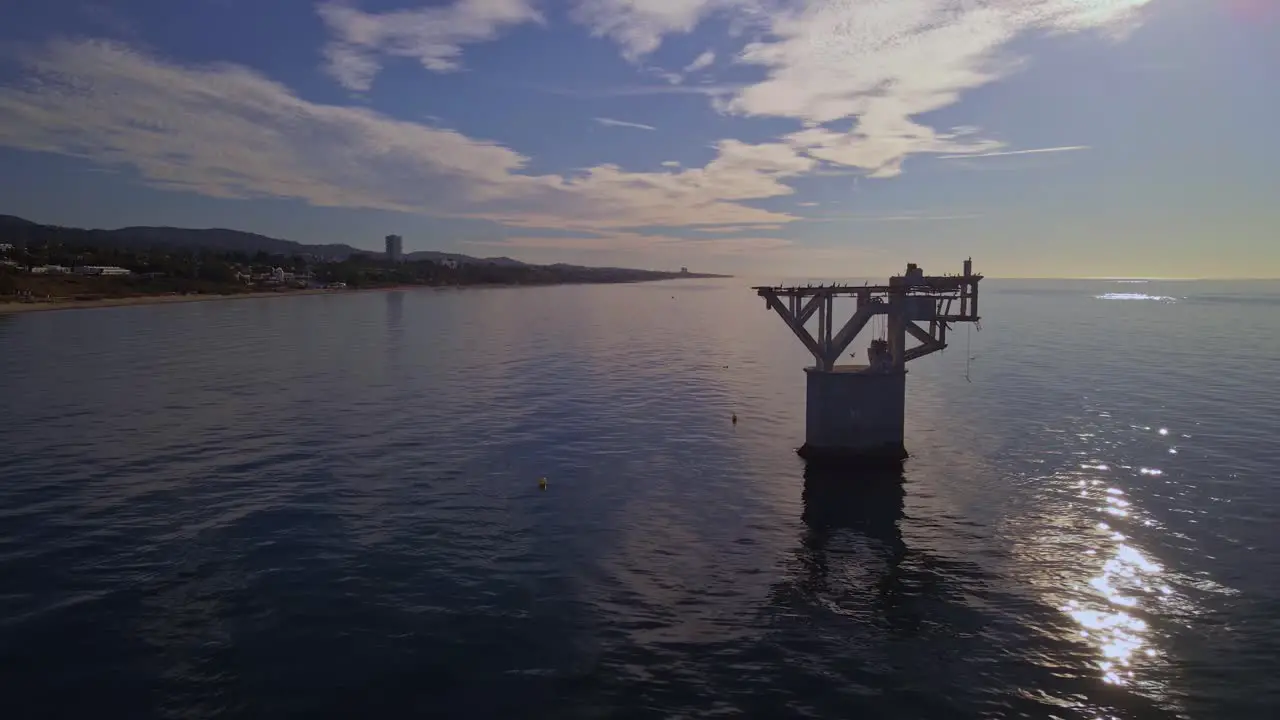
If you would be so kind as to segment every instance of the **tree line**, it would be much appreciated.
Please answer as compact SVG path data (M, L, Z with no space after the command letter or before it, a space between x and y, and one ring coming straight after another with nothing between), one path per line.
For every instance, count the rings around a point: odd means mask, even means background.
M84 266L115 266L130 270L135 276L123 278L99 278L137 287L140 292L147 292L149 284L172 292L175 281L186 281L185 287L220 287L244 290L246 275L257 276L279 268L315 284L343 283L352 288L418 284L435 286L489 284L512 285L630 282L678 277L676 273L638 270L557 266L511 265L479 261L452 266L428 260L390 262L381 257L357 253L341 259L330 260L298 255L288 256L261 251L254 253L154 245L144 247L89 242L92 231L66 231L71 237L62 237L61 229L38 226L51 232L34 232L28 227L21 238L9 238L12 233L0 232L0 242L17 245L5 258L17 264L5 268L7 275L29 273L33 268L49 265L73 268ZM11 276L8 281L0 280L0 284L10 295L19 284Z

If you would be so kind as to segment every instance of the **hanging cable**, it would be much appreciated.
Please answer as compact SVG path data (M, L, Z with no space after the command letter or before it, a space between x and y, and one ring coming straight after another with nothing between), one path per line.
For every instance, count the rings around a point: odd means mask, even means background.
M967 329L966 338L966 365L965 378L967 382L972 382L970 373L973 357L971 351L971 346L972 324L966 324Z

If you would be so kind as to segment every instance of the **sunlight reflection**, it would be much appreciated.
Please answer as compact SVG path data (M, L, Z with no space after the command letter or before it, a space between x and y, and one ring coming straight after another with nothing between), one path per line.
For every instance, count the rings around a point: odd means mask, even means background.
M1168 680L1173 669L1163 639L1167 621L1198 612L1195 602L1174 589L1186 579L1173 569L1164 568L1153 553L1164 523L1149 515L1151 499L1166 491L1173 468L1160 468L1186 441L1180 427L1170 427L1166 419L1121 419L1092 407L1086 418L1047 430L1054 455L1066 461L1060 470L1044 477L1044 489L1057 497L1060 515L1036 519L1060 524L1061 533L1045 533L1043 525L1031 533L1046 544L1037 548L1036 560L1048 560L1043 576L1029 579L1044 588L1063 624L1059 627L1084 655L1071 663L1077 671L1104 685L1124 687L1126 691L1160 702L1173 702ZM1092 713L1106 713L1106 706L1084 707Z
M1106 522L1097 522L1096 528L1109 536L1114 543L1111 547L1085 550L1084 556L1105 556L1099 574L1087 580L1087 586L1094 591L1094 599L1077 599L1068 601L1061 609L1080 626L1080 635L1096 648L1099 654L1097 665L1106 683L1126 686L1134 677L1133 663L1137 658L1156 658L1159 652L1149 644L1147 623L1139 615L1143 597L1158 593L1168 594L1168 587L1157 580L1163 568L1126 541L1126 537ZM1122 488L1108 486L1099 496L1104 502L1100 509L1115 517L1128 518L1131 504ZM1076 486L1086 487L1086 480L1080 479Z
M1106 293L1095 297L1098 299L1121 300L1152 300L1169 303L1176 302L1174 297L1167 296L1151 295L1143 293Z
M1146 647L1145 633L1148 629L1146 622L1128 612L1139 605L1138 597L1122 594L1122 590L1116 587L1116 582L1133 583L1139 566L1125 564L1118 555L1106 562L1103 575L1092 579L1089 584L1107 600L1109 607L1092 607L1084 602L1072 600L1062 609L1083 628L1081 634L1096 646L1101 655L1098 666L1107 682L1121 686L1133 678L1132 661L1137 653L1150 657L1156 654L1155 648Z

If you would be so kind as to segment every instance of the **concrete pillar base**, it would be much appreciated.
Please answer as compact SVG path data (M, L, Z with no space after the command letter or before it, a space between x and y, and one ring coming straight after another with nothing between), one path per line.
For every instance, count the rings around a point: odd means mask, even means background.
M907 457L904 440L905 404L905 371L868 373L863 366L838 366L830 371L807 368L806 442L797 452L807 460L854 461L900 461Z
M808 462L828 464L845 464L849 463L890 466L900 464L910 456L903 444L890 444L874 447L846 448L816 446L806 443L796 450L798 455Z

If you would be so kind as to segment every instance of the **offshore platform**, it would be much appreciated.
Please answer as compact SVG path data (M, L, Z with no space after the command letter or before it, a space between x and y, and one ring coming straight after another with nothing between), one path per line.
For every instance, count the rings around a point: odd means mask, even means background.
M887 285L760 286L752 288L776 311L815 358L815 364L807 369L806 438L798 453L807 460L901 460L907 457L904 439L906 362L947 348L947 334L953 323L978 323L978 285L983 276L972 272L972 259L966 259L960 275L927 276L915 263L908 264L905 274L892 277ZM859 333L877 316L884 316L884 334L870 342L865 364L836 364ZM856 310L836 331L834 303L836 297L856 298ZM816 338L806 326L817 316ZM907 336L920 343L908 348Z

